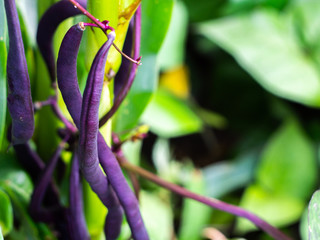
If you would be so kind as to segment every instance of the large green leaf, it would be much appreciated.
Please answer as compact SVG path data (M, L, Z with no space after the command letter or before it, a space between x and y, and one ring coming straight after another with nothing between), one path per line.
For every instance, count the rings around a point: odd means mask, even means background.
M10 200L7 194L1 190L0 191L0 229L2 230L2 234L5 235L7 235L11 230L13 226L13 212Z
M150 126L150 130L158 135L162 137L170 138L193 133L198 132L202 129L202 122L198 117L189 107L186 102L163 90L158 90L153 99L142 116L141 119L142 122Z
M264 151L260 164L257 171L257 183L272 192L297 198L304 200L307 200L311 194L316 184L317 166L315 155L315 149L299 125L297 121L291 119L286 122L274 135L270 140Z
M241 206L259 215L272 224L276 226L282 226L292 223L300 218L303 212L307 200L315 187L317 172L317 165L315 157L315 152L311 143L308 139L296 120L290 118L274 135L269 141L263 152L261 160L257 168L256 183L247 188L241 200ZM245 232L254 229L254 226L244 219L240 219L237 226L239 230Z
M256 81L269 91L278 96L308 105L320 107L320 89L319 72L314 61L309 55L305 53L298 40L296 34L292 30L294 27L286 15L282 15L273 11L258 10L250 14L230 17L205 23L198 26L199 32L220 46L227 51L237 60L239 64L253 76Z
M6 98L7 94L6 75L6 60L7 56L6 47L6 21L3 1L1 1L0 6L0 22L3 24L0 24L0 153L4 150L2 146L5 136L4 131L5 131L6 109L7 102Z
M320 218L319 220L320 212L320 192L318 189L313 195L311 200L309 204L308 222L309 228L309 240L315 240L320 239Z
M151 97L157 86L159 70L157 60L157 54L159 51L165 37L170 22L172 7L173 9L173 0L164 0L160 1L142 1L141 6L142 11L141 54L143 56L142 61L142 65L138 69L137 75L129 93L120 108L116 116L115 129L118 132L125 130L129 130L135 127L138 122L141 115L149 102Z

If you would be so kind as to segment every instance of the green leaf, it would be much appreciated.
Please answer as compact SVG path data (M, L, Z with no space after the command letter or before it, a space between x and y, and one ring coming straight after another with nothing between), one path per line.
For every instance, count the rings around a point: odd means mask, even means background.
M22 16L23 20L22 24L26 26L27 36L28 34L28 40L30 40L32 46L36 46L36 35L38 23L37 6L37 0L30 0L26 1L16 1L17 3L17 7Z
M26 203L29 202L33 189L33 185L31 180L29 176L25 173L18 164L14 156L9 154L1 154L0 152L0 185L4 188L9 188Z
M173 214L170 205L162 200L160 198L153 194L148 193L144 191L140 191L140 207L142 216L149 234L150 239L154 240L158 240L171 239L173 230Z
M161 1L142 1L141 5L142 13L142 22L141 29L142 27L141 38L142 39L141 46L141 52L142 56L145 54L157 54L163 42L167 32L169 26L174 0L163 0Z
M316 240L320 238L320 221L319 217L320 213L320 192L318 189L313 195L311 200L309 204L308 220L309 226L309 240Z
M258 185L252 185L247 188L241 200L240 206L256 214L271 224L278 227L284 226L291 223L297 221L300 217L304 209L305 204L302 200L279 194L275 194L265 189ZM236 229L240 232L243 233L257 229L252 223L247 220L243 218L238 218Z
M286 16L273 11L258 10L250 14L230 17L205 23L198 26L199 32L217 44L231 54L244 69L253 76L256 81L269 91L278 96L311 106L320 107L320 89L319 72L313 59L308 56L300 46L290 24Z
M208 223L210 216L212 212L212 208L209 207L201 203L188 199L183 199L183 207L181 221L181 226L179 236L179 240L186 240L190 239L197 240L202 239L201 234L202 236L202 231ZM203 176L200 171L195 170L191 173L190 180L187 185L186 188L193 192L203 195L206 194Z
M149 55L143 57L143 64L138 69L137 75L133 84L127 96L124 100L116 114L116 120L114 121L115 127L115 131L118 132L129 130L135 127L137 124L141 115L150 101L153 92L156 90L158 77L158 68L156 60L156 55Z
M275 193L293 197L304 201L308 199L314 188L316 183L317 169L317 165L315 155L315 149L301 128L298 122L292 119L286 122L274 135L270 140L263 153L257 172L257 183L267 189Z
M120 107L117 113L114 128L117 133L125 130L129 130L135 127L137 124L141 115L150 101L153 93L156 89L158 80L159 71L157 59L157 55L163 41L169 25L173 6L173 0L164 0L160 1L142 1L141 6L142 15L141 38L142 39L141 44L142 65L138 69L137 75L128 95Z
M7 194L1 190L0 191L0 229L2 230L2 234L5 235L6 235L12 230L13 224L13 211L11 203L9 198Z
M159 53L159 63L161 70L171 69L178 66L182 66L184 62L185 54L185 48L188 23L188 15L187 10L185 4L181 1L176 1L173 8L172 16L168 31Z
M142 122L150 126L150 130L160 136L167 138L180 136L197 132L201 131L202 127L202 122L198 117L188 106L183 100L177 98L173 95L163 90L158 90L153 99L142 116L141 119Z
M27 237L27 239L39 239L39 232L36 224L32 220L28 212L28 206L33 188L31 180L27 174L22 170L13 154L0 154L0 188L10 197L15 215L15 218L19 221L20 225L18 231L14 230L10 233L10 237L12 236L13 239L22 239L20 238L14 238L14 235L18 234L18 235Z

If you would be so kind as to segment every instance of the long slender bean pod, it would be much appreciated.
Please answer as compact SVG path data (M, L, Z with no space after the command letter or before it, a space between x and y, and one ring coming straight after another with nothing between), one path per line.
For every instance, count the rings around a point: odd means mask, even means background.
M123 218L123 210L115 193L112 187L109 182L108 190L109 198L107 209L108 207L108 212L105 223L104 229L105 235L107 240L116 240L120 234L121 230L121 225Z
M8 95L8 107L12 120L12 143L13 145L26 143L33 135L34 129L34 114L31 94L30 83L22 38L17 10L14 0L4 0L8 25L9 39L9 49L7 61L7 74L9 90Z
M90 239L88 233L84 216L83 211L82 193L79 170L80 172L79 164L79 160L77 154L74 154L72 164L70 176L69 194L69 219L72 239L76 240L81 239L86 240Z
M111 150L102 138L98 138L98 146L99 156L101 156L101 165L108 176L110 183L113 187L123 207L129 224L132 232L133 238L137 240L149 240L148 234L146 230L139 210L139 205L137 200L134 194L130 188L114 155Z
M77 41L70 37L70 43L66 42L69 37L66 36L62 43L59 54L57 66L57 70L58 84L67 107L74 121L78 128L79 128L81 105L82 99L81 94L79 90L76 73ZM126 185L123 190L124 193L120 196L130 195L129 199L133 197L135 204L132 205L135 212L138 208L138 204L130 188L127 183L117 162L113 156L111 159L104 157L104 153L101 149L105 148L109 148L106 144L101 134L98 134L98 148L99 160L101 165L104 169L108 176L116 176L112 182L112 188L119 188L116 192L118 197L121 190L121 186ZM140 214L132 214L141 220L135 221L135 219L131 220L133 227L132 228L132 232L136 232L134 222L137 222L140 227L145 228L141 218ZM111 172L107 170L110 165L113 167L110 169L115 169L115 172ZM62 61L66 57L70 58L68 62ZM127 211L130 211L130 206L126 207ZM124 202L128 205L126 199L120 202ZM146 237L144 238L135 238L138 239L149 239ZM121 224L121 218L117 215L119 220ZM146 235L146 231L143 229L144 234L142 235ZM69 66L65 65L69 63ZM120 180L121 184L118 184ZM110 210L108 214L111 214ZM73 28L74 31L76 28ZM140 232L141 230L137 231Z
M13 146L18 160L21 165L27 172L30 176L33 182L35 183L39 178L39 173L40 173L44 170L45 166L45 165L42 160L37 154L37 153L32 150L28 143L24 143L26 144L21 144ZM55 185L51 182L48 188L47 195L51 197L49 197L45 198L45 202L50 205L54 205L58 206L59 204L59 198L57 189Z
M72 118L78 129L80 126L80 120L82 100L82 96L79 87L77 73L77 58L81 41L85 27L81 23L71 27L66 34L61 44L58 56L57 63L57 78L58 86L61 92L63 99Z
M88 182L92 181L91 171L93 171L96 166L98 157L97 140L99 125L98 113L104 75L104 69L107 56L107 51L110 47L115 36L112 31L108 36L108 40L100 49L95 58L89 74L83 97L82 108L80 122L79 149L79 154L81 161L81 166L84 176L91 177L86 179ZM99 142L99 152L101 152L105 161L101 161L101 163L105 162L107 165L110 160L109 168L104 168L113 187L126 213L127 219L132 231L133 237L140 240L145 240L149 239L139 209L138 202L122 174L119 165L115 164L116 160L109 147L105 144L104 149L100 149L101 144ZM119 169L114 168L113 170L119 170L113 172L110 168L115 166ZM97 184L97 189L101 187Z
M59 52L57 64L57 75L58 85L68 110L76 126L80 129L80 121L82 98L79 88L77 77L77 57L82 36L84 28L83 24L79 24L70 28L70 29L66 34L62 42ZM122 221L122 210L119 202L117 198L114 194L105 193L107 199L102 201L108 209L108 213L106 221L109 223L105 225L106 236L115 236L119 234ZM107 179L102 172L100 168L97 168L99 171L97 175L104 184L105 188L109 191L112 187L108 185ZM99 138L104 142L103 137L99 133ZM99 160L101 159L100 152L99 154Z
M39 23L37 33L37 42L41 53L48 68L48 69L52 83L56 82L55 81L56 75L55 58L53 48L53 37L56 30L60 23L66 19L83 13L80 10L74 7L69 1L65 0L61 0L50 7L45 13L42 17ZM87 3L87 0L79 0L79 2L82 6L86 7Z
M55 152L47 166L45 168L42 175L38 181L38 182L35 187L33 193L31 197L30 206L29 205L30 213L34 219L42 221L51 222L56 221L56 213L47 209L42 209L42 204L44 200L45 193L50 183L52 178L53 172L60 156L62 150L69 136L67 136L58 146ZM58 207L58 211L61 210Z
M107 41L99 50L95 57L89 73L83 97L81 114L80 118L79 141L79 148L78 150L80 162L80 167L86 180L88 181L92 189L97 193L101 200L105 203L107 202L107 194L105 182L98 174L103 174L99 167L97 146L98 124L98 112L104 76L104 69L109 50L115 37L114 32L112 32L107 36L109 37Z
M120 73L121 75L119 80L119 77L117 80L124 83L120 91L116 88L117 94L116 93L116 98L112 107L105 116L102 117L99 123L100 126L104 125L113 115L117 110L127 95L132 85L135 78L138 66L137 64L133 64L132 62L129 64L125 62L124 65L124 69L120 69ZM133 24L133 54L132 58L135 59L139 58L140 51L141 33L141 6L139 6L135 14ZM125 78L125 80L120 79Z

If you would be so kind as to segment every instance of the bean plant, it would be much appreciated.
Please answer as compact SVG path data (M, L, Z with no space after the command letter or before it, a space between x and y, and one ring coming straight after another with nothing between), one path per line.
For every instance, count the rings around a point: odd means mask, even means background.
M136 109L137 117L126 116L134 131L121 133L114 131L119 118L118 113L124 105L130 104L128 94L140 69L144 66L144 60L153 55L139 56L153 40L147 39L141 32L142 11L149 3L139 0L118 1L72 0L48 1L47 6L39 16L36 33L36 44L38 51L35 56L27 50L31 40L27 38L28 24L20 22L21 16L14 0L3 0L6 23L8 34L7 44L8 52L3 47L1 54L6 55L6 76L8 89L7 104L9 115L5 142L0 144L5 145L8 156L14 153L18 164L28 174L34 187L27 198L28 193L17 192L8 186L1 187L6 193L0 192L4 200L8 195L14 206L14 219L9 219L4 223L0 223L2 234L10 239L22 239L24 235L28 239L122 239L128 225L131 239L142 240L151 239L148 232L148 224L141 213L139 205L139 183L137 175L148 180L183 197L248 220L275 240L287 240L292 239L284 233L253 213L237 206L193 192L168 181L145 169L129 162L122 148L126 143L140 141L148 136L136 123L151 97L141 100L141 109ZM88 215L95 215L99 218L103 217L103 233L95 234L91 229ZM169 12L167 23L159 26L159 38L163 39L168 27L172 5L167 4L162 13ZM47 121L52 124L51 129L40 127ZM107 213L99 213L96 209L107 209ZM110 9L102 14L98 9ZM37 59L32 67L30 59ZM152 76L146 76L147 81L151 80ZM145 83L141 82L139 87L143 88ZM60 34L60 41L54 38Z

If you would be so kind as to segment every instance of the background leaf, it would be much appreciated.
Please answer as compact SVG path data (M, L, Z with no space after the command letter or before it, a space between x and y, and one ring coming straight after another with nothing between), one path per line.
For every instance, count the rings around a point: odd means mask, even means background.
M298 42L296 37L291 30L293 26L288 21L287 17L272 11L258 10L254 12L246 15L234 16L206 23L199 25L199 32L217 44L231 54L243 68L251 74L257 82L269 91L278 96L285 98L311 106L320 106L320 90L319 73L314 62L308 55L304 53Z
M142 39L141 46L142 65L138 69L137 75L128 95L120 107L116 116L115 121L114 128L117 133L125 130L130 130L136 126L140 117L150 100L154 91L156 90L159 71L157 59L157 54L159 51L165 37L170 21L174 0L163 0L161 1L142 1L141 6L142 15L141 38Z
M298 220L303 212L306 201L309 197L315 186L317 173L316 166L315 152L311 143L299 125L297 121L293 119L289 119L274 135L266 146L262 155L261 160L257 168L256 182L245 190L241 200L240 206L245 208L253 212L262 217L270 223L276 226L283 226ZM244 232L254 229L254 226L245 219L238 219L237 229Z
M265 149L260 163L257 170L257 181L260 185L273 192L297 198L304 200L308 199L315 185L317 176L316 165L315 150L310 141L305 134L296 120L292 119L286 122L271 139Z
M202 122L198 117L188 106L183 100L177 98L168 92L164 90L158 90L155 95L153 99L145 111L141 118L142 122L150 126L150 130L160 136L166 138L179 136L193 133L201 131L202 127Z
M320 214L320 192L318 189L313 195L311 200L309 204L308 222L309 228L309 240L316 240L320 238L320 222L319 218Z

